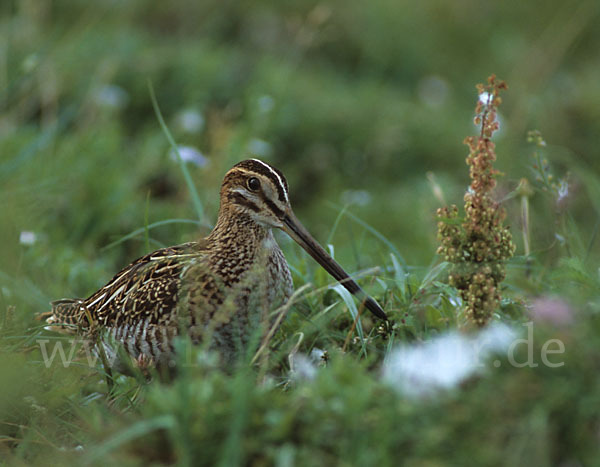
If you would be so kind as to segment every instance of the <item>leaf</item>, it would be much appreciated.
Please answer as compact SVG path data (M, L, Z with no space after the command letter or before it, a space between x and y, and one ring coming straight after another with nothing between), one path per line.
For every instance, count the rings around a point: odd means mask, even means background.
M340 284L338 284L331 287L342 299L356 323L356 328L364 350L365 344L364 339L364 335L361 321L358 317L358 311L353 297L351 293L345 288Z
M406 295L406 280L407 274L404 269L400 264L398 260L394 254L390 253L391 260L394 268L394 273L395 281L401 293L402 298L404 299Z
M447 270L451 263L446 262L442 262L430 270L423 279L420 288L425 288L429 285L441 274Z
M428 326L438 329L445 327L447 323L447 319L443 316L442 312L433 306L430 305L425 308L425 315L426 321Z

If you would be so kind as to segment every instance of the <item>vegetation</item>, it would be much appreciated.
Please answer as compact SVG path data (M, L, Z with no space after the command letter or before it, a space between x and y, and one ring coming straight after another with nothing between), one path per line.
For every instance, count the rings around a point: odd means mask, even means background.
M501 102L500 91L505 90L507 85L502 81L498 81L493 74L488 80L488 85L478 85L479 98L476 108L475 124L482 128L479 137L467 137L464 142L469 146L470 152L466 161L470 168L471 183L465 197L465 218L459 225L458 210L456 206L440 208L437 213L439 220L438 229L441 245L437 252L446 260L454 264L449 276L449 283L460 291L460 295L465 305L465 313L469 320L480 327L486 325L501 302L500 284L505 278L505 262L513 255L515 248L510 230L502 225L507 212L492 196L492 191L496 185L496 178L500 173L492 166L496 160L495 145L491 140L493 133L500 128L496 118L497 109Z
M247 4L226 1L114 2L8 0L0 4L0 461L7 465L55 464L302 465L597 465L600 422L600 288L598 234L600 223L600 161L595 155L598 130L598 1L494 2L426 0L418 10L395 1L260 1ZM85 296L103 285L118 268L151 249L204 236L216 218L220 182L227 169L250 153L269 161L287 174L294 211L306 226L384 307L394 324L386 328L366 314L354 321L358 308L302 250L282 234L277 237L292 268L298 297L267 352L247 355L232 372L224 372L204 350L179 341L179 374L172 382L115 375L111 387L101 365L76 342L44 330L34 315L48 310L49 300ZM469 182L461 141L482 126L502 177L490 179L481 205L494 211L489 220L502 236L512 232L514 256L508 239L480 317L453 278L453 258L437 255L436 210L462 201ZM478 97L473 86L494 71L511 85L495 118L472 126L472 109ZM467 214L464 220L446 219L441 229L459 231L461 248L470 246L461 228L482 226ZM476 137L469 146L471 168L479 156ZM170 132L184 161L180 165L164 128ZM480 353L481 336L495 336ZM471 329L472 320L488 323L482 330ZM492 134L485 133L486 123L498 122Z

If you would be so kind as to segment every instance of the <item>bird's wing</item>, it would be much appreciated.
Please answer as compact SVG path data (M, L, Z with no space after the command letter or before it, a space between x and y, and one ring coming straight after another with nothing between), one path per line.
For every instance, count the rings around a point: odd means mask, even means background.
M90 328L90 324L108 328L154 324L159 325L166 323L175 318L182 272L187 265L203 256L203 244L193 242L157 250L138 259L120 271L102 288L86 299L64 299L52 303L52 314L47 320L53 329L67 331L79 328Z

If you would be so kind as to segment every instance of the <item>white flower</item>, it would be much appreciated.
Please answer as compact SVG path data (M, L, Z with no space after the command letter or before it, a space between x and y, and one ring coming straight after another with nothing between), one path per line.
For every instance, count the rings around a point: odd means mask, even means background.
M264 113L266 113L272 110L275 104L274 98L268 95L261 95L257 100L259 110Z
M316 376L317 372L317 368L310 358L305 355L301 353L296 353L290 360L291 367L290 370L290 375L292 379L296 381L309 380L313 380Z
M310 357L311 361L315 364L319 366L324 366L326 363L328 356L327 351L325 351L316 347L311 350Z
M272 148L271 144L264 140L257 138L252 138L248 143L247 148L249 153L255 155L262 157L266 157L270 156L272 152Z
M96 90L94 94L94 101L100 106L108 108L120 109L125 107L129 101L129 95L124 89L116 85L103 85Z
M479 101L483 104L488 104L489 100L490 102L491 97L490 93L486 92L483 92L479 94Z
M514 339L516 335L512 329L502 324L494 324L474 336L465 335L455 331L444 334L422 344L403 345L393 350L383 367L383 380L408 395L413 396L428 395L437 390L453 388L470 376L481 370L483 366L482 360L486 358L491 354L507 350L509 345Z
M569 185L567 181L563 180L560 180L558 188L558 192L557 203L561 203L561 202L565 201L569 194Z
M345 190L341 195L342 202L345 204L350 205L366 206L371 203L372 197L368 191L364 190Z
M177 147L179 155L184 162L190 162L194 164L199 167L204 167L208 165L209 161L199 150L194 147L190 146L182 146ZM177 153L172 149L169 154L172 160L177 161L178 157Z
M204 127L205 120L201 113L194 109L185 109L178 114L176 118L176 124L184 131L190 133L197 133L201 131Z
M417 89L419 97L426 105L433 108L440 107L445 103L448 93L448 84L446 80L439 76L431 75L420 80L418 84L418 89Z
M37 236L34 232L30 231L21 231L20 234L19 239L19 243L23 245L33 245L37 240Z

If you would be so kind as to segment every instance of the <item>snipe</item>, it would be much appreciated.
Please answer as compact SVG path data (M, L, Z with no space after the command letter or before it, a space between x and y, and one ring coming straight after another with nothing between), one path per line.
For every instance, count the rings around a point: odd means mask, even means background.
M160 249L138 259L122 270L105 286L86 299L64 299L52 303L52 311L44 315L50 329L87 336L99 334L109 357L115 357L115 342L140 365L158 365L168 362L174 353L173 339L182 331L187 332L194 343L210 340L211 346L227 361L231 361L240 345L244 345L257 325L273 323L269 313L284 303L292 294L293 286L289 267L272 234L272 228L281 228L299 244L336 279L378 317L385 320L386 315L376 301L366 294L311 236L294 215L289 202L287 181L279 170L259 160L249 159L239 163L225 174L220 193L220 208L217 223L210 235L198 241Z

